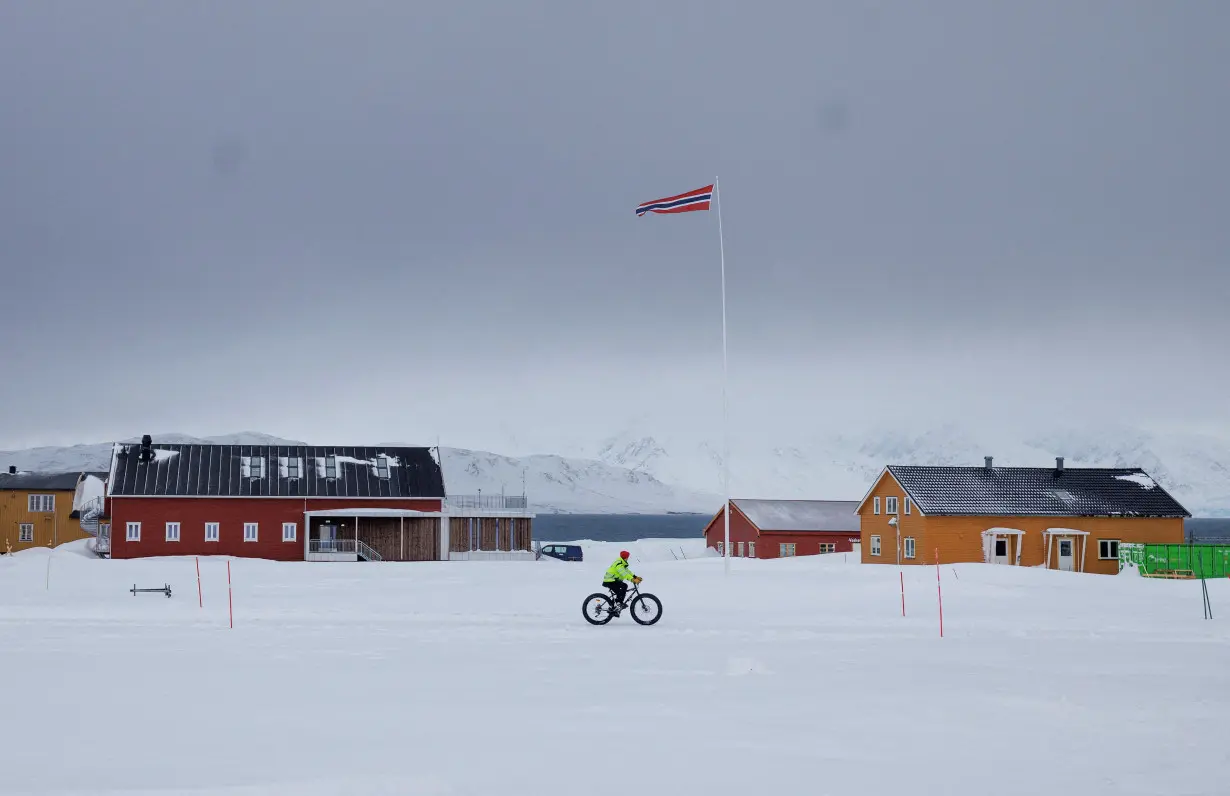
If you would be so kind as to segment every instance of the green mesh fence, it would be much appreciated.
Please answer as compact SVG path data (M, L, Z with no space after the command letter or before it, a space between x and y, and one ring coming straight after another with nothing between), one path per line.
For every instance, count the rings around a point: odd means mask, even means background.
M1134 544L1120 543L1119 548L1120 569L1129 564L1134 565L1143 574L1155 574L1162 571L1172 570L1188 570L1196 577L1217 578L1230 576L1230 545L1188 544Z

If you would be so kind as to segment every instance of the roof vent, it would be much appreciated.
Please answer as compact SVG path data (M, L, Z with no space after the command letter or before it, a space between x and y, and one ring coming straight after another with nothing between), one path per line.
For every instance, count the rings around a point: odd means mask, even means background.
M150 435L147 434L142 437L139 459L140 462L148 462L153 458L152 445L152 440Z
M1056 474L1064 472L1064 457L1056 457Z
M987 455L984 459L984 465L985 469L989 471L993 469L993 457Z

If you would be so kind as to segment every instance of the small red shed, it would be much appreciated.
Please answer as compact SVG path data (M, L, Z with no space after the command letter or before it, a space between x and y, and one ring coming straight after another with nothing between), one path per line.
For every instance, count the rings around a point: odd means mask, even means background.
M731 557L773 558L839 552L851 552L859 539L860 527L857 513L858 501L732 499L730 526ZM720 509L705 529L706 545L722 554L724 550L725 525L723 513Z

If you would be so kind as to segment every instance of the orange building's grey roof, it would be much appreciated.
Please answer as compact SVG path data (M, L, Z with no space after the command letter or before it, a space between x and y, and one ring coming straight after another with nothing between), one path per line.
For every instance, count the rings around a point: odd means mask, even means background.
M1190 513L1141 468L1062 468L915 466L890 465L888 470L925 515L998 516L1091 516L1190 517Z

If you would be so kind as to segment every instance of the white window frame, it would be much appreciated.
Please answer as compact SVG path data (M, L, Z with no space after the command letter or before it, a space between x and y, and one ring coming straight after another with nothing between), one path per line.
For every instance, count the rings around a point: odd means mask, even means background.
M916 541L914 537L905 537L904 542L904 557L907 559L914 559L916 556Z
M141 522L127 522L125 540L129 542L141 542Z
M897 496L887 496L885 502L886 515L897 515L899 505Z
M179 542L181 537L181 522L165 522L165 541L170 542Z
M724 544L723 540L716 543L716 548L719 556L724 556L725 553L724 548Z
M748 557L756 558L755 547L755 541L750 541L747 543Z
M204 541L216 543L220 541L220 522L204 522Z
M779 557L795 557L797 553L796 543L779 543Z
M881 515L881 499L878 495L873 500L873 511L875 515Z
M34 523L21 523L19 526L19 543L33 543L34 539Z
M907 495L904 499L904 514L908 516L912 514L912 501Z
M882 551L881 540L881 535L870 535L870 555L875 556L880 556Z
M744 557L745 551L745 544L742 540L737 543L737 557Z
M27 513L55 513L55 494L28 494Z
M821 542L819 545L819 553L821 554L836 553L836 544L829 542Z
M255 543L259 541L259 523L253 522L245 522L243 525L243 541Z
M297 542L297 523L293 522L282 522L282 542Z
M339 464L337 456L332 454L325 457L325 477L328 479L337 479L338 477Z
M302 458L293 456L291 457L279 457L279 471L280 477L294 480L301 479L303 475L304 463Z
M378 478L382 479L386 479L390 478L390 459L386 454L381 454L376 457L375 464L375 473Z
M1118 560L1118 550L1121 540L1117 539L1098 539L1098 550L1099 560ZM1108 549L1112 543L1115 547L1115 553L1113 556L1109 555L1103 555L1103 546L1105 545Z

